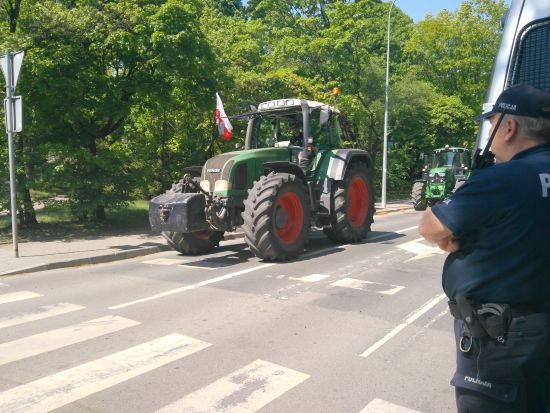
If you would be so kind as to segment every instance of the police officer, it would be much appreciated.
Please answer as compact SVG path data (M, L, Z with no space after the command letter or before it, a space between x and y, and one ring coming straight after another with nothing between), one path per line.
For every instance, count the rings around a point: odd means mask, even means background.
M550 412L549 394L550 382L550 94L528 85L517 85L503 91L492 109L478 118L490 119L493 137L491 148L497 164L487 168L476 170L464 185L446 200L425 211L420 221L419 232L427 240L438 244L440 248L450 253L444 264L442 282L455 322L455 333L457 349L457 368L451 383L455 388L458 411L473 413L543 413Z

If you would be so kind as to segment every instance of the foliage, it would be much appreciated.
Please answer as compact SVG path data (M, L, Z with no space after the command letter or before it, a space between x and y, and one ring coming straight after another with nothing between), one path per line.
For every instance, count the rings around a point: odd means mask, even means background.
M448 96L456 96L471 109L476 111L480 109L491 71L493 59L500 41L500 18L505 10L504 0L465 0L457 12L442 11L436 16L429 16L415 26L413 33L405 48L412 64L416 66L416 73L431 83L442 93Z

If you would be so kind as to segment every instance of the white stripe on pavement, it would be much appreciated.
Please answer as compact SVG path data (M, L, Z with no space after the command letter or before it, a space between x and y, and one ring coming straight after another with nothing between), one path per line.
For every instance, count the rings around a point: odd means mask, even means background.
M298 281L311 283L320 281L330 277L330 275L320 274L312 274L308 276L298 277L289 277L290 280L294 280Z
M157 259L145 260L147 261L142 261L142 264L163 265L174 265L183 264L187 261L185 260L180 259L162 258L155 258Z
M393 295L405 288L404 286L391 285L369 281L362 280L351 278L344 278L331 284L332 286L336 286L348 288L356 289L364 291L368 291L388 295Z
M406 327L412 323L421 316L428 311L446 297L445 293L437 296L409 314L407 318L400 324L393 329L380 340L363 352L360 356L363 357L367 357L374 352L397 334Z
M13 302L25 300L40 297L43 295L28 291L21 291L19 292L9 293L0 295L0 304L10 303Z
M422 413L419 411L410 409L388 402L381 399L374 399L359 413Z
M372 237L367 236L366 241L371 241L376 240L382 238L393 236L397 234L410 231L418 228L418 226L413 226L407 228L385 233Z
M0 393L0 411L14 413L35 413L51 411L80 399L128 380L199 351L211 344L178 334L171 334L166 336L156 339L88 363L80 365Z
M69 303L59 303L52 305L44 306L32 312L24 313L9 317L0 318L0 329L26 323L72 312L86 308L82 306Z
M298 255L297 259L303 259L319 255L324 255L329 252L335 250L340 250L345 249L345 248L350 246L350 244L345 244L341 245L337 245L319 250L314 250L303 253L299 255Z
M248 273L275 265L273 262L268 264L265 264L217 277L194 284L183 287L170 290L164 292L140 299L109 307L110 310L114 310L131 306L136 304L154 300L175 294L191 290L236 277Z
M412 253L416 255L414 258L407 260L409 261L416 260L442 254L446 254L446 252L442 250L437 246L432 246L424 244L425 238L419 238L412 241L407 242L402 244L396 245L396 247Z
M26 358L74 344L140 324L136 321L117 316L107 316L74 325L38 334L13 341L0 344L0 365L1 365Z
M0 283L0 288L4 287L8 287L8 285L3 283Z
M200 389L161 409L156 413L202 413L213 412L236 413L250 413L255 412L278 397L307 379L310 375L262 360L257 360L252 363L224 377L205 387Z

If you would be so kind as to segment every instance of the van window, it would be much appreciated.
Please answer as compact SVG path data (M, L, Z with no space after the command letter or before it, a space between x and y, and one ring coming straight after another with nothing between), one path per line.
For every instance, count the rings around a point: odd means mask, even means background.
M536 20L524 28L521 34L516 54L512 61L516 61L512 70L512 74L509 78L508 86L524 83L528 83L540 89L550 92L550 49L548 46L550 43L550 19Z

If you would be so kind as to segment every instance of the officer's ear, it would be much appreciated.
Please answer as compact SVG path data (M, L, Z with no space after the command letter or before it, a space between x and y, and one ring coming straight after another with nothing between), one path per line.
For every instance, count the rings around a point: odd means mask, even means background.
M501 131L502 129L504 135L504 139L506 142L510 142L516 138L519 133L519 126L517 120L510 117L505 118L505 123L502 127L501 125Z

